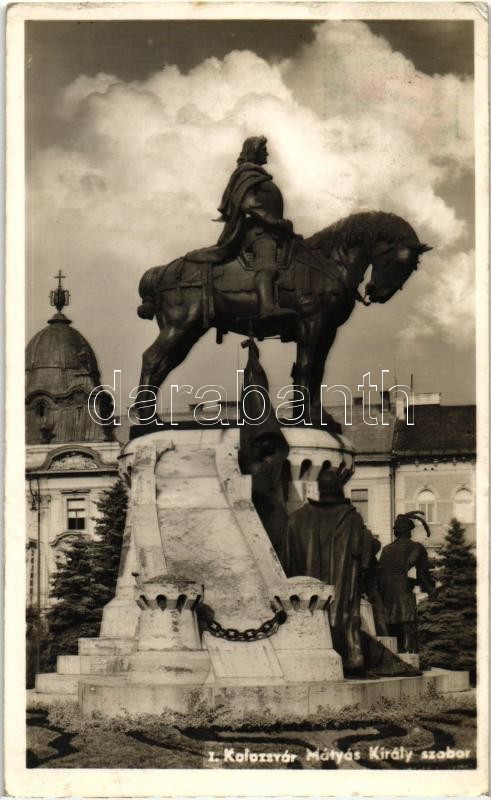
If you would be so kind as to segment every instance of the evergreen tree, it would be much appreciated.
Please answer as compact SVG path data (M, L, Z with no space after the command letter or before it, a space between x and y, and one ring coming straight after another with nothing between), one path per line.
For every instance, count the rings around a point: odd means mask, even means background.
M440 554L439 567L436 577L441 584L432 600L428 600L418 606L418 633L423 667L440 667L456 670L468 670L475 676L477 638L476 561L471 545L466 543L465 530L457 519L452 519Z
M96 637L99 633L103 607L114 597L127 507L127 491L120 478L115 485L104 492L97 506L101 516L96 521L96 540L83 536L75 539L67 550L65 563L60 566L54 577L51 594L58 602L50 608L46 618L49 632L46 646L46 657L50 667L54 669L57 655L78 653L78 639Z
M95 533L98 538L94 543L94 556L97 562L96 568L99 572L99 576L101 588L101 597L103 606L114 597L119 568L123 536L124 532L128 502L127 490L123 481L120 477L113 487L102 494L101 498L97 505L100 516L96 521Z

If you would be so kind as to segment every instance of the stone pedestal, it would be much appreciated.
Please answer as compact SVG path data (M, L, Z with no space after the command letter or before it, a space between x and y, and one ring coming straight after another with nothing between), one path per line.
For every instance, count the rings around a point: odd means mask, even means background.
M165 430L135 439L124 448L120 465L130 487L130 499L116 594L104 611L99 639L80 639L79 655L59 658L57 674L37 676L36 693L78 700L85 714L100 712L110 717L128 713L158 713L170 710L190 712L197 702L229 706L239 716L249 710L268 709L306 719L324 706L339 707L354 702L372 702L374 691L363 688L364 682L344 681L341 657L333 648L328 615L335 588L307 576L287 579L251 501L251 478L240 473L237 460L240 431L236 428ZM289 443L293 482L299 494L310 488L300 484L314 484L324 460L351 468L354 453L346 440L315 429L283 428ZM238 642L215 636L200 623L196 609L205 604L223 629L257 630L280 610L287 616L283 625L275 623L264 638ZM365 603L361 612L366 631L375 634L370 604ZM416 677L411 685L413 693L426 688ZM403 691L393 684L388 695Z

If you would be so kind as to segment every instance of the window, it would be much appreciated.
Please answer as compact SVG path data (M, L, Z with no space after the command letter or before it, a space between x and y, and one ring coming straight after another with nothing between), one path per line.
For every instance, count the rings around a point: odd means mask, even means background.
M432 523L436 522L436 501L435 496L432 491L425 489L418 494L418 510L423 512L428 523Z
M457 491L454 498L454 504L453 515L462 523L474 523L474 518L473 497L470 490L464 488Z
M368 489L353 489L351 492L351 501L363 519L366 524L368 524Z
M84 530L86 527L86 500L82 497L80 498L73 498L67 499L67 512L68 530Z

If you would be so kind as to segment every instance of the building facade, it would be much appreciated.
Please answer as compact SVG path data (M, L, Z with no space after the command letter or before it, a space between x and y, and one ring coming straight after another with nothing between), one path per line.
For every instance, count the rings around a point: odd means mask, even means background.
M466 537L469 542L476 542L475 512L476 414L475 406L469 405L448 406L440 404L440 394L416 395L413 426L406 425L401 409L398 414L393 445L393 454L395 478L395 511L401 513L417 509L423 511L431 530L431 537L426 541L424 531L419 529L413 533L413 538L422 540L429 549L440 548L452 517L458 519L466 529Z
M360 399L355 398L351 426L345 426L345 434L356 445L355 474L346 486L346 493L362 515L367 525L384 545L392 541L392 526L397 514L417 510L423 511L432 533L429 540L421 526L417 525L412 537L424 543L429 550L438 550L441 546L452 518L457 518L466 529L466 539L474 543L476 537L475 514L476 410L474 405L442 405L439 393L420 393L413 396L414 410L413 424L408 424L406 410L400 398L392 404L387 393L379 405L371 405L371 412L377 417L378 425L366 424ZM340 422L340 409L330 409Z

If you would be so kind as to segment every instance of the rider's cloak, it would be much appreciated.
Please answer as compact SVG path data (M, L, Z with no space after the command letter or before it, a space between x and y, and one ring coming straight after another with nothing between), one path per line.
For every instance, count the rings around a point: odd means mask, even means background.
M191 251L186 254L185 259L190 261L204 263L218 263L223 262L232 257L241 241L245 222L245 215L242 209L242 204L247 193L256 188L264 182L271 180L272 176L261 166L252 162L246 162L238 165L232 174L223 195L221 203L218 209L221 215L220 221L224 221L225 225L216 245Z

